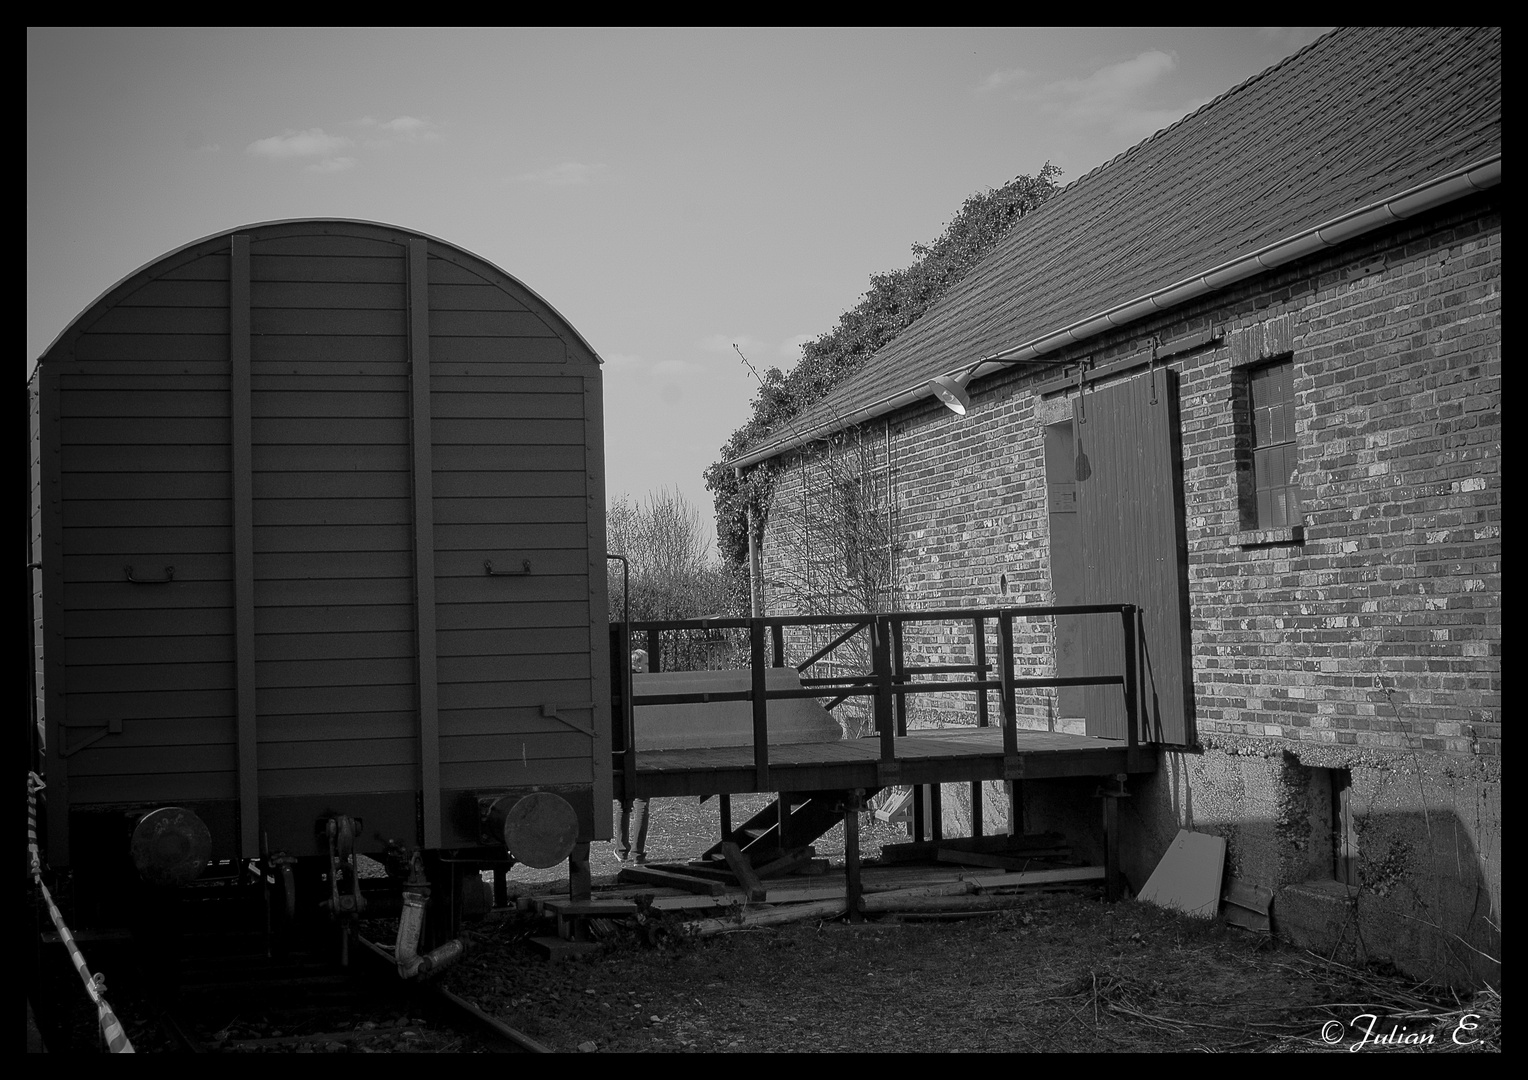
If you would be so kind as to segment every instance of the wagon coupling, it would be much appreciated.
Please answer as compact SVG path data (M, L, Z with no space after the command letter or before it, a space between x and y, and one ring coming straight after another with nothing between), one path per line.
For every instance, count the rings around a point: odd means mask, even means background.
M362 826L360 819L343 816L328 819L327 824L330 896L322 905L341 926L341 964L348 965L349 924L361 912L365 910L366 902L360 891L359 878L355 861L354 841ZM348 892L342 895L342 881Z

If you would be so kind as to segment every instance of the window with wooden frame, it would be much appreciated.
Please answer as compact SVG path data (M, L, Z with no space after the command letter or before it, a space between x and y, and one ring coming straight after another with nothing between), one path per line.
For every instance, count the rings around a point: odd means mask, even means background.
M1298 448L1296 440L1292 358L1247 370L1247 408L1250 420L1251 485L1244 490L1243 525L1258 530L1286 529L1303 525Z

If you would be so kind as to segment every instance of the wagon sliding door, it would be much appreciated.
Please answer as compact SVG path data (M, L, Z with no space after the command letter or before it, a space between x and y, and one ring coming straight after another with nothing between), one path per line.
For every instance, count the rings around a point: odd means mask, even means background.
M1080 603L1131 603L1140 607L1141 738L1169 744L1185 744L1191 736L1190 676L1187 667L1188 610L1176 374L1163 368L1084 394L1073 418L1076 526L1082 557L1071 565L1080 579L1068 586ZM1122 638L1118 618L1091 617L1080 624L1079 665L1093 675L1123 672ZM1088 735L1112 738L1126 737L1123 697L1118 686L1088 687L1083 696Z

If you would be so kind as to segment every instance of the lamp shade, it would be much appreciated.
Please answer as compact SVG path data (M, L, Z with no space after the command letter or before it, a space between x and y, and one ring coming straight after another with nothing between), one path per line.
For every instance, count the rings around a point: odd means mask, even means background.
M971 398L966 388L972 376L972 370L968 368L957 373L940 375L930 381L930 389L946 406L959 415L965 415L971 404Z

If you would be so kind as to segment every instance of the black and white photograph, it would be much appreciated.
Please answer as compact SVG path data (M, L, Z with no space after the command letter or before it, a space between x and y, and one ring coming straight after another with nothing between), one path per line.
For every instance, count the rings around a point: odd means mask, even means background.
M28 864L24 932L29 1053L941 1054L1501 1052L1501 27L53 27L27 28Z

